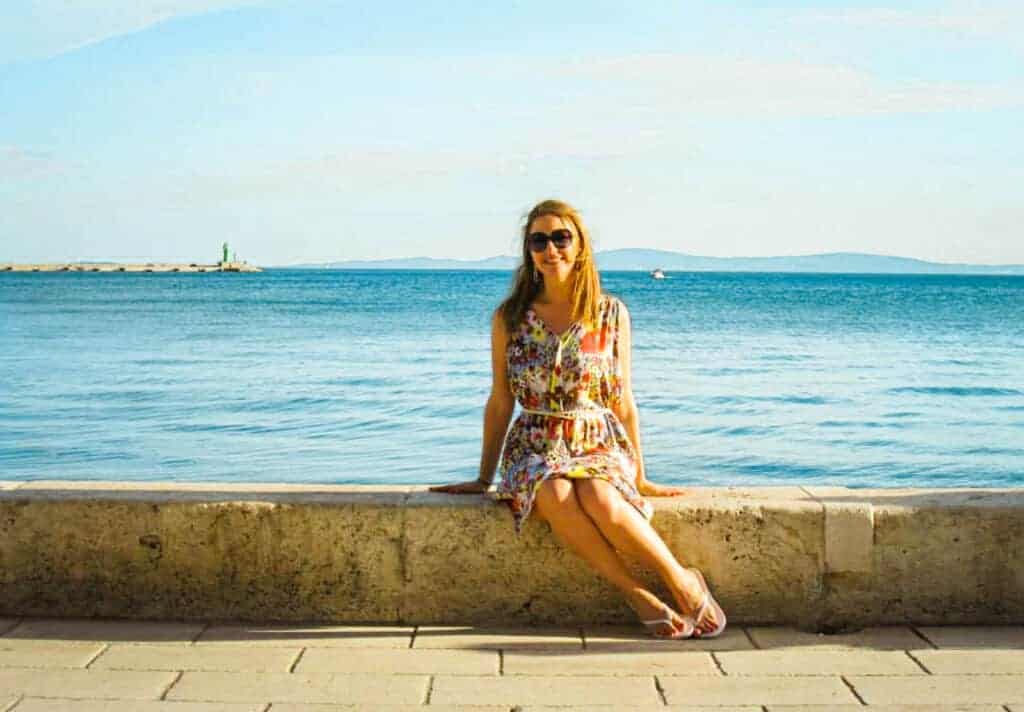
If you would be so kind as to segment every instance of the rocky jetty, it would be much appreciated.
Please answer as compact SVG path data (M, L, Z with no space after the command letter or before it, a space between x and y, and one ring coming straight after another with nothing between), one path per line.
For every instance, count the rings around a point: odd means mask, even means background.
M126 264L112 263L73 263L27 264L0 263L0 272L177 272L181 273L206 272L261 272L262 270L245 262L221 262L209 264L191 263L184 264L166 263Z

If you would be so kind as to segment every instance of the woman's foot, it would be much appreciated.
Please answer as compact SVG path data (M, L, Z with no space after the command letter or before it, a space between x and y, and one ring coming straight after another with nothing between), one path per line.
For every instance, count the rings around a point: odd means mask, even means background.
M668 617L670 621L648 626L654 636L658 638L671 638L686 630L690 627L679 614L661 601L658 597L645 589L637 589L627 595L627 604L638 614L640 621L652 621Z
M720 623L720 619L717 608L709 604L701 621L696 620L701 605L703 601L704 591L701 580L696 574L697 570L679 566L679 570L667 583L680 609L693 620L696 629L694 633L695 639L703 634L713 632Z

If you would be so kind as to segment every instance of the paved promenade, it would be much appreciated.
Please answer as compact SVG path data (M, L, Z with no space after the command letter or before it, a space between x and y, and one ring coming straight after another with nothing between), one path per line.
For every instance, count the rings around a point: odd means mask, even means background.
M828 637L779 627L732 626L716 640L664 641L645 638L639 626L495 629L427 626L236 625L27 618L0 620L0 712L228 712L273 712L431 709L468 712L558 709L671 710L852 710L866 707L883 710L963 710L1024 712L1024 626L986 627L884 627Z

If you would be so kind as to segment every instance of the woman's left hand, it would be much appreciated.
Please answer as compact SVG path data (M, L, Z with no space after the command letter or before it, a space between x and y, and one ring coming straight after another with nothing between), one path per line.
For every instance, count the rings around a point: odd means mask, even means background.
M661 485L657 484L643 478L638 484L637 489L641 495L657 497L674 496L689 494L690 490L680 487Z

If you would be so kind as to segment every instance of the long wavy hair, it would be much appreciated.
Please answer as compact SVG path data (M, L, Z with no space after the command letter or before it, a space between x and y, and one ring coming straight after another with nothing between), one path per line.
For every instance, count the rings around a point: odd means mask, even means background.
M580 238L580 248L574 268L574 278L570 293L573 306L573 322L582 321L592 324L597 322L601 291L600 278L595 264L590 234L577 210L569 204L559 200L549 199L536 204L527 214L521 232L521 244L522 262L515 271L511 291L498 308L509 334L513 334L524 319L527 308L543 289L543 276L535 271L527 239L533 221L542 216L556 216L562 218Z

